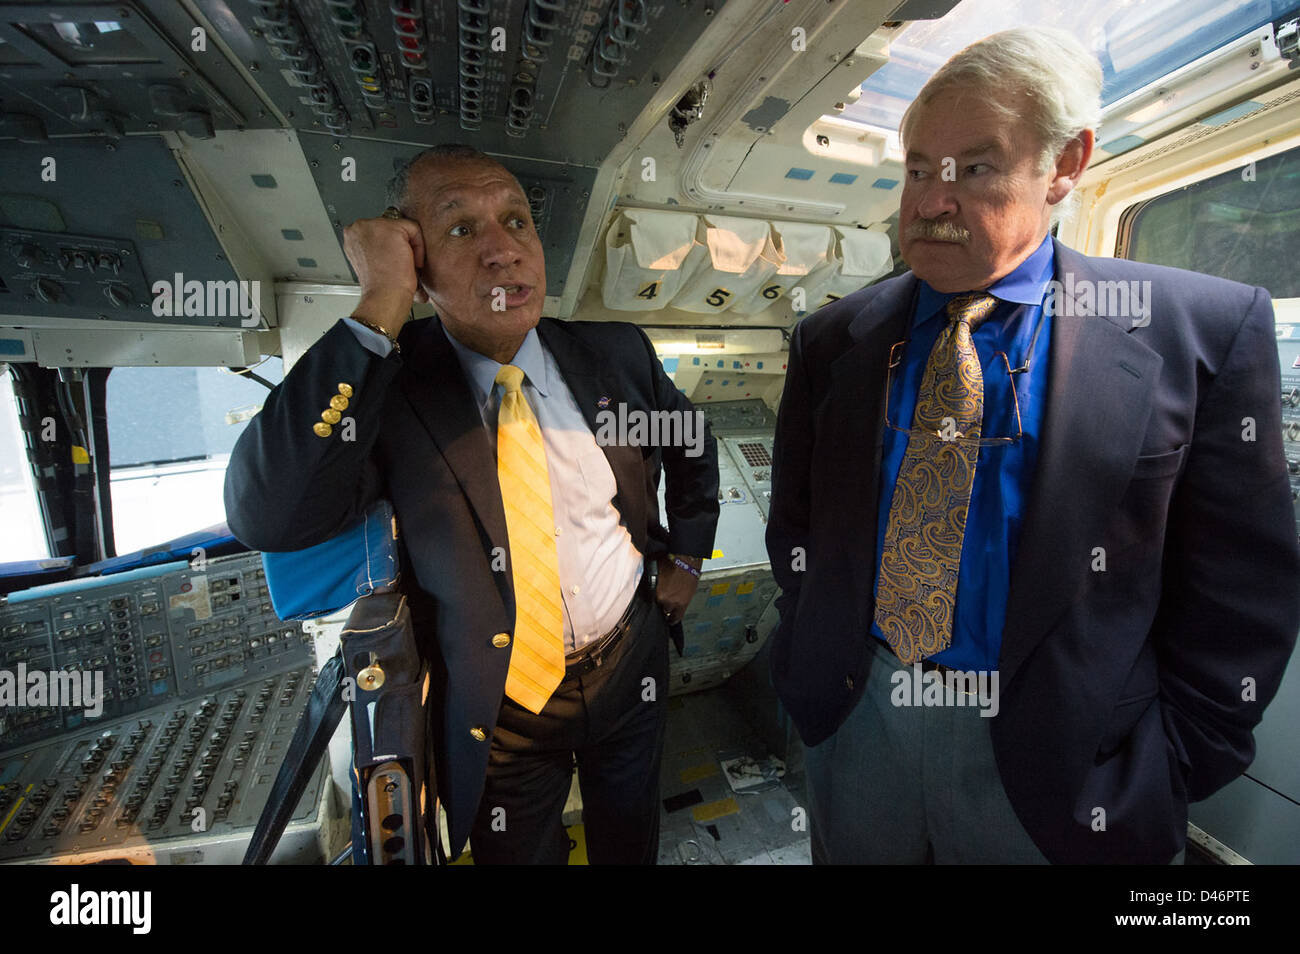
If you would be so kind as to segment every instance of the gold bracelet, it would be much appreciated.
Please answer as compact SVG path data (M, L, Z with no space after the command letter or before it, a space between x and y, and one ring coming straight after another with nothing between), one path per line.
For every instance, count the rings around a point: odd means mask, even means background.
M365 327L382 335L392 344L394 351L400 354L400 347L396 337L377 324L357 315L351 315L352 319Z

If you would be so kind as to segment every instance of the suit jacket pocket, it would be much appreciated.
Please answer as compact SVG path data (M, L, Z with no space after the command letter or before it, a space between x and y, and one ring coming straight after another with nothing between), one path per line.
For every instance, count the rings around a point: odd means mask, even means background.
M1094 762L1098 765L1116 753L1124 744L1147 709L1152 705L1158 694L1157 689L1137 697L1119 702L1113 711L1102 736Z
M1136 459L1134 470L1131 479L1136 480L1163 477L1177 473L1185 456L1189 445L1185 444L1173 451L1161 454L1140 456Z
M1100 758L1084 777L1074 805L1074 822L1062 860L1074 863L1095 862L1138 864L1166 864L1186 844L1187 808L1184 781L1177 771L1169 739L1165 731L1158 697L1147 699L1135 699L1115 709L1111 728L1121 741L1110 757Z

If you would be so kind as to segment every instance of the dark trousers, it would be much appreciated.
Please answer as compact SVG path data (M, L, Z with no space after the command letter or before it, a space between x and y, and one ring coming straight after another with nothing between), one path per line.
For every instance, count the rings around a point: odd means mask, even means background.
M668 681L668 624L652 596L639 596L629 629L596 670L565 678L539 715L505 698L493 737L484 793L469 841L475 864L566 864L570 845L561 818L570 787L575 756L584 806L583 816L589 861L593 864L655 864L659 838L659 776L666 720Z

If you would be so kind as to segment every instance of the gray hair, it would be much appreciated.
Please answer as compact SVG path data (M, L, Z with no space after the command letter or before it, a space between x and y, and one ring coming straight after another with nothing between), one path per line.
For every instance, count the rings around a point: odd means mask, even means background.
M1096 129L1101 119L1100 94L1103 74L1097 59L1071 34L1058 28L1014 28L985 37L955 54L930 78L904 113L900 125L900 138L905 144L919 109L947 88L958 87L987 95L988 105L1005 117L1030 123L1041 148L1037 171L1046 173L1070 141L1085 129ZM1076 210L1079 199L1072 193L1053 209L1053 225ZM1030 115L1022 117L1008 101L1016 92L1027 96Z
M411 218L418 218L418 210L413 207L412 198L409 193L411 175L419 164L429 162L479 162L504 167L497 159L469 145L456 143L444 143L427 148L396 166L394 175L387 185L386 196L388 205L395 207Z

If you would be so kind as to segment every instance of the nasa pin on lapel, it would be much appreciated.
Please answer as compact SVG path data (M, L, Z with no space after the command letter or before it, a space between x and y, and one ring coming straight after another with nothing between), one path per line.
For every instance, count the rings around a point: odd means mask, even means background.
M597 404L599 408L603 409L608 407L610 403L610 398L607 396L603 396L598 399Z

